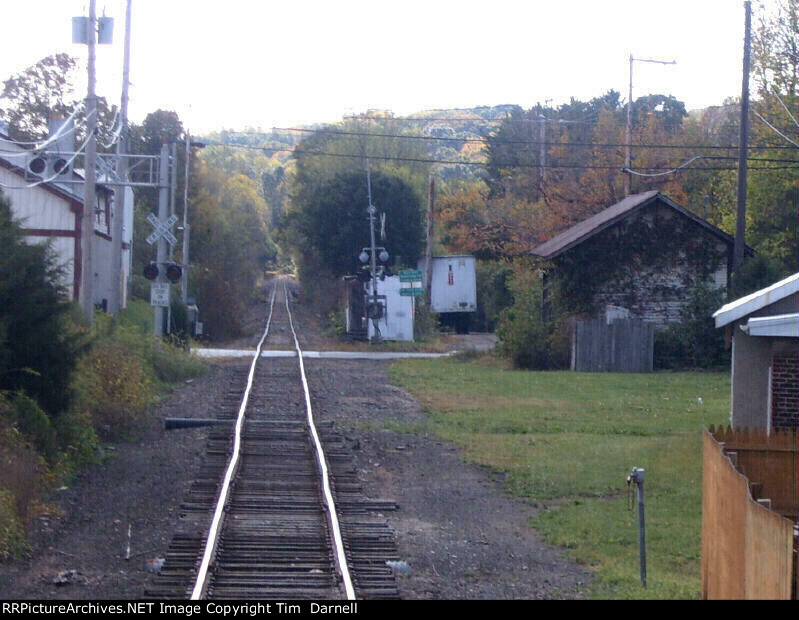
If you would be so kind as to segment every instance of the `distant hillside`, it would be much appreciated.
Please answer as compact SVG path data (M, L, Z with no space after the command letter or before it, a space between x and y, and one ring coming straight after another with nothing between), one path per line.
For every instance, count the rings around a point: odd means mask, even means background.
M427 151L431 159L442 163L437 169L440 177L444 179L460 178L470 179L483 173L483 168L472 164L485 162L482 140L495 131L503 119L520 106L507 104L494 106L481 106L470 108L460 108L427 110L401 117L395 117L390 112L380 111L372 111L358 118L376 119L382 130L397 134L425 136L432 139L427 143Z
M439 169L442 178L472 178L483 170L474 164L484 161L482 139L491 134L498 126L500 121L519 106L505 105L428 110L401 117L384 110L374 110L354 118L375 120L376 132L431 137L430 141L426 143L430 159L443 162ZM226 130L208 134L200 138L210 144L227 144L238 145L261 153L269 158L268 166L287 165L291 157L291 151L310 134L306 131L294 131L279 129L268 131L250 129ZM301 126L296 129L309 130L338 127L353 119L349 117L329 125L318 124Z

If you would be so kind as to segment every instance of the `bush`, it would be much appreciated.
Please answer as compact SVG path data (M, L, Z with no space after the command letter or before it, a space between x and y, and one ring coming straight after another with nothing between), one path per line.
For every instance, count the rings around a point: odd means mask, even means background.
M414 340L418 342L424 342L432 340L438 335L438 314L432 311L426 303L423 297L416 297L414 302L415 306L414 311Z
M301 292L303 299L311 308L312 312L319 316L327 316L338 309L342 295L341 280L315 256L310 253L298 261L297 274L302 285Z
M95 461L99 440L88 411L82 410L73 407L59 417L54 425L61 452L57 468L58 476L68 476L84 465Z
M23 554L27 549L24 526L16 511L14 498L11 492L0 487L0 560L7 559L11 557L17 557Z
M779 263L763 254L758 254L745 261L740 273L733 274L729 295L730 299L736 299L771 285L780 280L787 275Z
M149 302L150 298L150 293L152 281L139 274L133 274L131 278L131 297L136 300L144 300Z
M25 436L9 422L11 405L8 396L0 393L0 559L19 555L26 550L25 533L25 525L32 511L32 507L43 490L43 477L47 471L46 463L37 453Z
M563 363L562 346L562 331L559 322L545 322L542 318L542 296L541 281L538 271L530 268L525 264L520 264L509 280L509 287L513 296L513 304L501 312L496 333L499 339L498 352L512 362L514 367L529 369L548 369L560 367Z
M345 310L341 308L337 308L328 314L328 325L333 334L338 337L343 337L346 332L346 325Z
M206 368L205 363L185 352L181 347L155 339L150 333L145 334L139 326L116 321L108 315L98 315L95 320L92 346L80 362L76 371L77 411L87 411L97 430L103 437L117 439L134 437L145 418L146 409L156 401L159 391L167 385L201 374Z
M653 366L655 370L674 369L683 368L687 365L684 363L685 357L684 344L676 330L667 327L660 329L656 329L654 334L653 353Z
M105 438L119 439L132 436L141 422L146 407L155 401L156 395L154 378L142 359L118 341L105 338L100 346L94 346L91 350L80 362L76 373L77 407L88 412L97 431Z
M29 438L38 452L51 462L55 460L58 451L57 446L56 434L47 415L39 406L36 401L29 397L23 392L16 392L9 398L7 413L9 422L19 430L25 437Z
M513 303L513 297L508 285L509 278L513 275L513 270L508 262L502 261L476 261L477 311L475 317L475 329L482 331L495 331L502 311Z
M207 365L199 358L192 356L184 349L185 343L178 338L170 339L166 341L157 341L151 338L145 338L143 343L145 347L145 358L153 369L156 379L162 384L159 388L163 387L163 384L173 384L203 374L207 369Z
M654 346L654 368L659 369L688 368L710 368L729 363L729 353L725 351L723 332L715 327L712 315L724 302L723 291L705 286L697 286L692 292L687 304L681 314L680 322L656 332Z

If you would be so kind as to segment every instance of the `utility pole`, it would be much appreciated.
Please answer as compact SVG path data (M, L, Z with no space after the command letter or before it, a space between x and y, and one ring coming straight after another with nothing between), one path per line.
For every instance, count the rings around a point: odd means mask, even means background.
M631 112L632 100L632 85L633 65L634 59L632 54L629 55L629 85L628 100L626 118L626 140L625 163L625 168L627 171L624 176L624 193L625 197L630 195L631 191L631 176L629 172L631 165L632 122Z
M630 175L631 163L632 133L632 110L633 63L636 61L667 65L675 65L677 60L665 61L653 59L643 59L635 58L630 53L629 60L629 87L627 109L626 138L624 189L625 197L631 195L631 173Z
M160 222L166 222L168 215L169 191L169 150L167 144L163 144L161 148L159 163L158 218ZM167 242L163 234L157 239L157 258L158 272L157 281L160 285L165 283L164 269L163 267L166 261L167 253ZM160 306L155 306L154 313L154 334L157 339L163 337L164 321L164 307Z
M81 225L81 281L79 297L81 309L88 322L92 325L94 308L93 297L93 273L92 250L94 239L94 227L96 204L96 110L96 66L95 68L97 19L96 12L96 0L90 0L89 9L89 20L87 32L88 54L88 86L86 111L88 140L85 153L84 204Z
M112 240L113 277L118 280L117 286L112 286L109 310L115 316L125 305L127 282L130 275L123 269L122 252L122 245L123 231L126 209L133 209L133 204L126 206L126 196L127 188L125 184L128 179L128 159L124 156L128 154L129 135L128 121L130 50L131 18L131 10L132 0L127 0L121 104L120 109L120 134L117 146L117 174L122 185L116 190Z
M190 135L186 131L185 142L185 160L184 183L183 220L182 256L183 270L181 284L181 299L184 305L187 303L188 285L189 245L190 230L187 216L188 210L188 194L190 163Z
M184 187L183 210L183 229L182 252L183 273L181 283L181 297L184 304L187 304L188 294L188 278L190 258L189 252L190 236L190 225L188 221L189 188L191 149L192 147L200 149L205 148L205 143L191 141L190 133L186 132L185 153Z
M545 144L546 140L546 118L543 114L539 114L539 121L540 125L539 130L540 152L539 153L539 192L543 192L543 184L545 180L546 152L546 148Z
M433 244L434 210L435 183L434 177L430 174L429 181L428 201L427 214L426 247L425 262L425 298L427 301L428 309L432 304L431 294L432 284L432 266Z
M174 216L176 208L176 202L175 197L176 193L177 173L177 142L172 142L170 148L170 164L169 168L170 172L170 180L169 209L168 209L170 217ZM172 330L172 309L170 304L167 308L166 334L170 334ZM174 253L174 245L170 243L168 246L168 261L172 264Z
M747 191L747 175L749 96L750 50L751 28L751 5L750 0L745 0L745 35L743 63L739 150L737 200L737 212L736 231L734 241L733 264L733 274L738 274L743 266L745 242L745 218Z
M369 161L367 156L366 161L367 182L368 204L367 212L369 217L370 237L370 244L371 248L370 255L371 280L372 284L372 307L376 310L378 306L376 254L375 231L374 229L376 210L372 203L371 188L371 181ZM379 341L378 318L372 318L374 329L374 334L371 341L374 343Z

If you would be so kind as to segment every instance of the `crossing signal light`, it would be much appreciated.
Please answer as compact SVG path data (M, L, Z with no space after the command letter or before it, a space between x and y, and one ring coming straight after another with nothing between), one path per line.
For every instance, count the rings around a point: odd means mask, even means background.
M53 171L60 175L66 174L69 170L68 165L68 160L58 157L53 162Z
M149 263L151 264L145 266L143 272L144 277L150 280L154 280L159 276L159 271L157 265L153 263Z
M55 157L45 154L33 157L28 163L28 167L29 171L37 175L50 177L54 173L58 175L63 175L68 173L70 169L68 160L63 157Z
M369 270L365 269L362 269L357 272L357 277L360 282L369 282L371 279L371 274Z
M171 263L166 266L166 271L165 273L166 277L170 282L175 283L179 281L182 275L182 270L180 266L173 263Z
M167 263L165 266L164 276L172 283L176 283L182 278L182 270L181 266L173 263ZM150 263L144 267L143 273L144 277L150 280L154 280L158 278L160 271L158 265L155 263Z
M30 171L38 175L42 174L47 168L47 162L45 158L41 156L37 156L30 160L28 166Z

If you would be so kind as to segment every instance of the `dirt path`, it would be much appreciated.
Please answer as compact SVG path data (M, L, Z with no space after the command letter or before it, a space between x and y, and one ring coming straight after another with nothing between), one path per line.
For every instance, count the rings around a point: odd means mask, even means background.
M503 494L499 478L477 467L463 464L455 447L428 436L405 434L384 429L406 427L424 419L425 414L411 395L391 385L386 374L387 362L312 360L306 362L314 405L321 419L333 420L345 432L366 491L371 497L396 499L400 509L384 515L396 532L399 551L411 572L398 579L402 599L522 599L579 597L590 576L583 569L564 559L560 552L542 544L526 524L534 509ZM230 386L240 381L247 361L216 363L209 374L184 385L155 411L140 443L106 445L103 462L89 469L53 498L61 513L39 518L32 526L33 553L29 559L0 564L0 597L4 599L138 599L160 558L164 555L178 517L179 501L203 458L205 430L163 431L162 419L169 416L215 417ZM324 346L324 337L306 327L301 337L304 345ZM300 313L299 324L307 326L312 319ZM251 346L254 334L234 346Z

